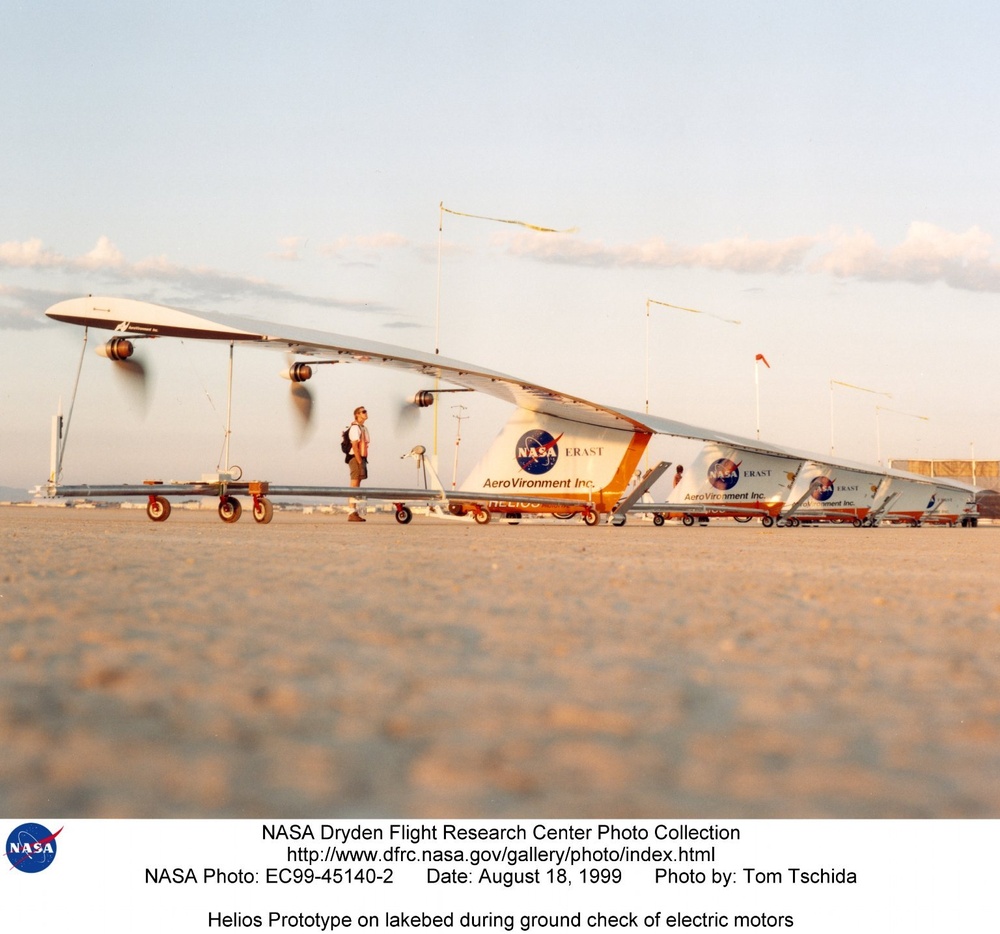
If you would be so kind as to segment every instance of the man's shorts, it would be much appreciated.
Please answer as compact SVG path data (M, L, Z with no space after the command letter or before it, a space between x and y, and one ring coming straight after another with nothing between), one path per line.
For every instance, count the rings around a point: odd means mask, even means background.
M361 481L367 479L368 475L367 470L367 458L359 460L355 456L350 463L350 476L351 480L356 480Z

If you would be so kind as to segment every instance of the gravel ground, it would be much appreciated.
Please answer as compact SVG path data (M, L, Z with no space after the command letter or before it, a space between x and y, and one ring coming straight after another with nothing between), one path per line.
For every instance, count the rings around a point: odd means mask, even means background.
M141 510L6 508L0 508L0 797L6 814L75 817L974 817L1000 817L1000 585L995 577L1000 529L773 529L717 522L693 529L631 521L623 528L568 523L470 524L417 517L405 528L386 515L349 525L342 515L277 513L271 525L222 524L213 513L176 510L167 523L151 524Z

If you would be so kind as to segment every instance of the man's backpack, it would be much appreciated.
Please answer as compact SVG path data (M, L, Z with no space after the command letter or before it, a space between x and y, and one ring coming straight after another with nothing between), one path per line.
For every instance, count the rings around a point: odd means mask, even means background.
M352 448L352 442L349 435L351 425L349 426L342 431L341 449L345 456L345 462L350 463L353 457Z

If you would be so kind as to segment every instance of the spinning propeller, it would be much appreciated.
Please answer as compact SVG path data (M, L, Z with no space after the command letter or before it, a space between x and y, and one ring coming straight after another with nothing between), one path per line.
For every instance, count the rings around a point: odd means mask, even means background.
M342 361L337 360L295 361L290 354L288 360L288 367L280 372L281 376L291 382L290 395L293 407L303 432L310 428L314 409L314 397L310 389L304 384L314 376L314 367L320 365L334 365Z
M140 402L144 409L148 401L147 384L148 371L144 363L140 360L133 357L135 349L131 340L121 337L114 337L96 348L97 353L114 362L116 371L128 389Z
M304 431L310 427L314 404L313 396L310 390L304 383L313 377L313 369L309 363L291 361L287 370L281 371L281 376L291 381L290 394L293 408L299 421L300 428Z
M398 430L404 430L413 425L419 418L419 410L433 404L433 395L428 391L422 391L413 396L409 396L397 402L396 417L396 426Z

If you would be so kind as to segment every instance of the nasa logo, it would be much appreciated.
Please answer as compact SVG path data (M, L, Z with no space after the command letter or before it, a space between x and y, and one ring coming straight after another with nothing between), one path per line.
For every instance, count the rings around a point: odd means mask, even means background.
M62 832L62 828L54 833L39 823L26 823L18 826L12 831L7 840L6 854L13 868L29 873L36 873L48 868L54 860L56 853L56 837Z
M710 483L714 488L721 490L730 490L738 483L740 476L739 469L740 463L735 463L726 458L720 458L709 466L707 477Z
M815 501L824 502L830 499L834 493L834 484L832 480L826 477L819 477L814 481L811 496Z
M516 448L516 460L521 469L530 474L536 475L546 473L554 467L558 459L559 451L557 442L562 438L562 434L554 438L547 431L538 429L527 432L519 439Z

